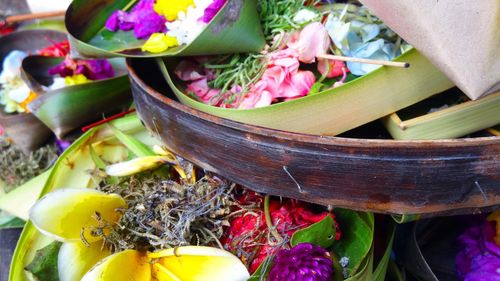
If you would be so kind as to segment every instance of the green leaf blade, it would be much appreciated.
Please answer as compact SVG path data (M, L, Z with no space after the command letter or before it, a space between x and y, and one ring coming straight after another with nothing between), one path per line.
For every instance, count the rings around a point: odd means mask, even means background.
M136 39L132 31L122 32L124 31L110 32L104 29L105 22L115 10L129 10L137 1L123 0L114 1L96 0L92 1L84 0L75 0L70 6L66 15L66 26L70 35L69 39L76 52L83 57L114 57L118 56L129 57L151 57L174 56L205 55L259 51L265 46L265 42L256 7L256 1L250 0L228 0L221 10L196 39L191 44L175 47L160 53L141 52L140 48L145 41Z
M49 281L59 281L58 266L57 268L58 260L58 254L62 244L61 242L53 242L47 246L37 251L35 258L26 268L26 270L32 273L38 280Z
M320 221L311 225L308 227L297 231L293 234L290 242L292 247L296 246L297 244L304 243L310 243L324 248L328 248L332 246L335 242L336 231L335 222L332 216L328 215Z

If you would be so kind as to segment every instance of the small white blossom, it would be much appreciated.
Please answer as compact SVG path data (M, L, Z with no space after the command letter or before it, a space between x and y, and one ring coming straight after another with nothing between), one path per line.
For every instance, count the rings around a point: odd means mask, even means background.
M204 14L205 9L211 4L212 4L213 0L195 0L193 5L189 7L186 12L181 11L178 15L176 20L171 22L166 23L167 30L167 35L175 37L180 45L189 44L203 31L207 24L200 20L199 20Z
M303 24L311 21L317 17L318 15L315 11L308 9L302 9L293 17L293 21L299 24Z

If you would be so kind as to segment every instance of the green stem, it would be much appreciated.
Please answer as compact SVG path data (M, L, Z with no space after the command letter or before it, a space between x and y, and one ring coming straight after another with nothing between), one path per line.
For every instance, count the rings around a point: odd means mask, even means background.
M264 201L264 211L266 223L268 228L271 233L276 239L278 243L280 243L284 240L278 232L272 223L271 215L270 212L269 208L270 196L268 195L266 195Z

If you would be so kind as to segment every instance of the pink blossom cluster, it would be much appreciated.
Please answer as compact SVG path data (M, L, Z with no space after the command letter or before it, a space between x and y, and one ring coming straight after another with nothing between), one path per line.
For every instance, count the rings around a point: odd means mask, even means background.
M233 86L226 95L238 94L239 99L233 99L228 103L224 98L214 104L217 106L229 108L249 109L267 106L277 102L292 100L308 95L313 85L317 81L313 71L300 69L301 64L311 64L318 61L316 66L319 73L329 78L343 76L342 82L348 70L343 62L318 59L316 58L328 52L331 42L324 25L319 22L314 22L307 25L300 31L296 31L286 35L282 41L286 41L277 50L267 54L266 59L267 66L261 78L245 93L241 93L241 86ZM221 94L219 89L210 88L208 82L214 79L214 74L192 61L183 61L178 66L175 72L180 79L187 82L187 92L195 95L204 103L213 104L213 99ZM341 82L333 86L339 86Z

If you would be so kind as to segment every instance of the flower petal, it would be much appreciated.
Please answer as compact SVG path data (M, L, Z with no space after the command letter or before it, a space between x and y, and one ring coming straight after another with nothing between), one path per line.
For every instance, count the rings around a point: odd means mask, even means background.
M168 163L172 164L176 164L174 160L167 156L146 156L137 158L131 160L110 165L106 167L106 173L110 176L127 176L150 170L157 168L162 165Z
M126 280L149 281L151 280L151 266L148 262L148 259L141 253L135 250L127 250L112 255L104 259L88 272L84 276L80 281L107 281Z
M93 243L88 246L80 242L75 243L64 243L61 247L58 257L58 269L60 281L68 281L81 280L85 273L87 272L100 261L111 254L107 249L102 249L102 244L98 242Z
M67 242L74 242L81 241L82 234L88 242L95 242L102 238L91 235L91 228L95 228L104 223L112 224L118 221L121 215L116 209L128 207L125 200L117 194L108 194L92 189L61 189L48 194L38 201L30 210L30 218L35 227L44 234L60 241Z
M235 256L228 252L217 248L196 246L185 246L161 251L149 254L149 258L158 259L159 266L153 266L153 272L159 281L173 281L177 280L188 281L210 281L214 280L223 281L243 281L249 279L249 274L247 270L240 260ZM175 278L170 277L175 275Z

